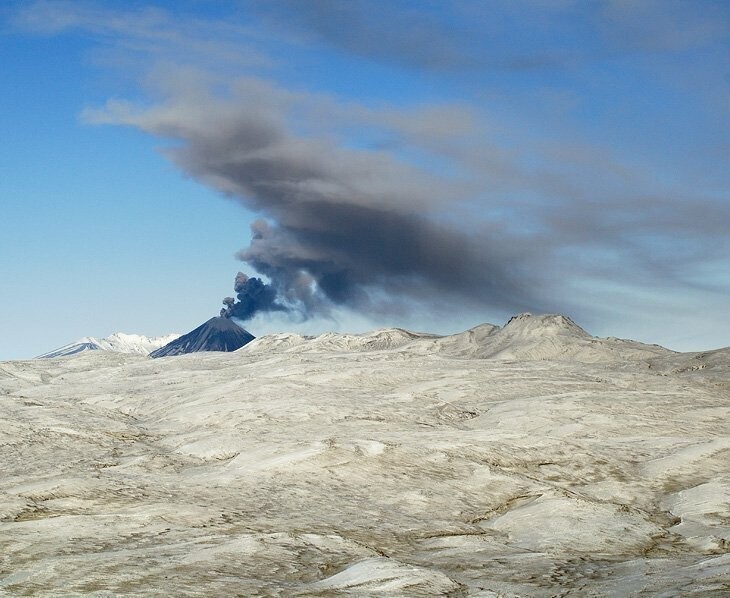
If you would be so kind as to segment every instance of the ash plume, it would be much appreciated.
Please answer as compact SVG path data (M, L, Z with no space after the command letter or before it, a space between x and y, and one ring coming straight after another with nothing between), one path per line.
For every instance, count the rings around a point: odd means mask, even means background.
M304 318L329 315L333 307L346 307L365 313L402 313L417 306L450 310L456 303L466 308L535 311L550 309L539 299L540 269L535 267L538 239L522 237L517 243L512 233L496 222L480 218L454 216L463 208L468 186L462 181L432 172L382 150L349 148L326 136L309 137L290 122L307 113L312 128L327 127L319 120L346 108L333 108L322 99L296 96L256 79L238 80L224 99L186 78L170 82L169 100L140 111L128 103L111 101L104 110L85 114L90 121L122 123L180 142L164 152L187 174L227 195L262 217L253 223L251 244L237 256L271 282L239 275L236 285L237 300L225 303L222 314L246 320L261 312L290 311ZM408 115L402 124L390 114L384 127L401 135L434 135L433 118ZM345 117L360 118L357 108Z
M274 287L266 283L257 277L250 277L239 271L235 277L234 288L237 296L237 300L232 297L227 297L223 299L224 308L220 311L220 317L233 318L247 321L259 312L284 311L289 311L289 308L277 301L277 293Z

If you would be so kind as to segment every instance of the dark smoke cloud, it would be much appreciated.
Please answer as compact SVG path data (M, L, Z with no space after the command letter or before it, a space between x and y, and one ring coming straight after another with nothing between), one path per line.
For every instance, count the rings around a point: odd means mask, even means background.
M167 153L185 172L229 195L264 217L254 224L251 245L238 256L270 281L270 286L253 277L237 288L238 302L230 306L233 317L249 318L259 311L296 311L305 317L328 314L333 306L344 306L368 312L400 311L413 302L431 306L467 305L484 309L497 307L506 311L546 308L534 291L538 285L534 260L524 260L526 253L534 253L534 240L517 242L497 225L456 218L465 188L459 180L431 174L382 151L346 149L333 142L292 133L287 118L293 108L305 113L308 101L256 80L241 80L232 88L233 99L219 99L186 78L174 80L174 97L166 103L141 112L124 103L109 103L105 111L86 114L94 122L122 122L182 142ZM409 136L419 126L411 119L407 124ZM433 123L423 122L423 129L432 133Z
M126 124L178 143L165 152L184 172L237 201L263 217L253 224L251 243L238 256L266 279L272 292L256 300L247 299L241 313L248 318L260 311L284 311L309 316L327 316L335 305L370 313L401 313L419 306L482 311L566 311L579 315L579 306L559 287L567 278L584 276L635 284L695 284L685 276L693 264L717 256L726 245L727 203L711 198L655 197L651 180L581 146L575 152L568 146L549 162L552 170L527 169L484 144L461 144L458 137L473 124L462 106L405 115L390 110L379 114L361 107L340 105L329 98L292 93L257 79L239 79L218 97L198 77L176 71L155 73L166 100L143 110L127 103L110 100L104 109L85 113L89 122ZM370 130L382 130L395 141L394 150L354 149L338 144L339 123L362 124ZM417 147L467 171L464 177L438 165L428 171L400 158L397 149ZM433 122L455 123L456 138ZM541 197L538 201L523 200L525 193Z
M500 235L482 236L431 221L423 215L415 213L402 214L374 207L319 201L293 203L275 214L277 224L270 225L264 221L255 222L251 246L239 253L239 258L281 285L288 297L304 307L306 312L325 313L330 304L343 305L366 311L388 308L373 297L372 289L386 290L389 303L402 296L425 303L449 302L459 299L474 305L508 307L517 306L528 308L530 292L509 270L514 267L515 254L508 256L494 241Z
M288 311L288 308L277 301L277 292L275 288L256 277L250 277L239 271L235 277L234 288L237 295L237 301L231 297L226 297L223 301L224 307L219 314L223 317L248 320L259 312Z

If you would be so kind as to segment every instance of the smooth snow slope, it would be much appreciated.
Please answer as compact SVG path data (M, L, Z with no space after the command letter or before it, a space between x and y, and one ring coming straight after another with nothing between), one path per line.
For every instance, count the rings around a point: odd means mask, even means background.
M166 359L92 351L67 359L0 363L0 593L47 596L66 595L467 596L542 596L726 595L730 588L730 350L683 355L632 342L595 339L555 317L525 316L501 328L485 326L451 337L376 332L318 341L290 336L265 337L234 353L198 353Z
M136 334L115 333L99 340L93 337L86 337L37 357L38 359L45 358L63 357L91 350L99 350L126 353L135 353L146 355L155 350L166 345L179 337L179 334L171 334L155 337L148 337Z

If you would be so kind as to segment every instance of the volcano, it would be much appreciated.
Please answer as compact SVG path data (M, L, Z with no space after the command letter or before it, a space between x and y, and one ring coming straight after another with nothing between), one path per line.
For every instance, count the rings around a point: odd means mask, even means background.
M234 351L252 341L255 337L232 320L225 317L214 317L197 328L149 354L153 358L205 351L216 351L229 352Z

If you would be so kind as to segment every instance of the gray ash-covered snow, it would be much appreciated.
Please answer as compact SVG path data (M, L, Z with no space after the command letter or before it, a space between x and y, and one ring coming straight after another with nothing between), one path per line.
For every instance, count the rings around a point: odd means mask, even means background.
M684 354L630 340L594 337L564 316L522 314L501 327L487 323L449 337L389 328L361 334L326 333L315 338L283 333L262 336L235 353L197 353L184 358L149 361L144 355L91 351L64 359L0 362L0 596L114 595L377 596L728 596L730 573L730 433L730 349ZM226 323L214 318L206 330Z

